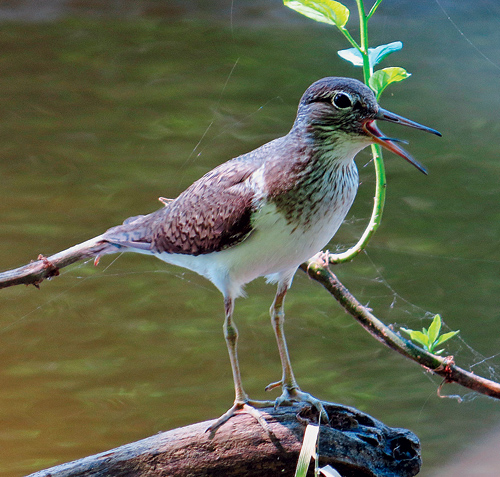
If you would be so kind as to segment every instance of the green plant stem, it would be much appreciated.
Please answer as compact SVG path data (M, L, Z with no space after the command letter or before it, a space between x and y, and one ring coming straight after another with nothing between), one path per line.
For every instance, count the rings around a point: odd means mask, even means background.
M368 21L375 12L382 1L383 0L377 0L372 7L369 12L367 16L367 19Z
M344 35L351 45L363 54L363 52L360 46L354 39L346 28L342 27L339 28L339 29L342 34Z
M375 191L374 204L370 220L364 232L356 244L345 252L338 254L330 254L329 258L329 262L335 264L341 263L353 260L357 255L363 251L369 241L380 225L385 204L386 190L386 177L381 146L372 143L371 149L376 175L376 187ZM373 68L370 64L368 53L368 20L374 12L382 0L378 0L366 16L363 0L356 0L358 11L360 26L360 46L358 49L362 55L363 59L363 75L365 84L368 84L369 79L373 73Z
M376 174L376 185L373 210L369 223L364 232L356 244L345 252L336 254L329 254L329 263L336 264L347 262L352 260L363 251L369 241L378 228L380 224L385 203L386 179L384 163L380 154L380 148L377 144L371 146Z
M365 12L363 0L356 0L357 5L358 9L358 13L360 26L360 37L361 51L363 59L363 75L365 84L368 84L368 81L373 72L373 70L370 64L368 53L368 23L367 18Z

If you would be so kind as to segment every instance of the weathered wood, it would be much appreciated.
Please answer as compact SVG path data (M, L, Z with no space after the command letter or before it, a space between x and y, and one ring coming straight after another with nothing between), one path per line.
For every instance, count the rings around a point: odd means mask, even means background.
M102 453L35 473L28 477L151 476L214 476L262 477L293 476L295 469L306 425L311 422L317 422L317 412L308 406L301 407L295 406L276 410L268 407L262 410L271 430L269 434L249 414L241 414L228 421L213 436L205 432L213 421L208 421L169 431ZM372 417L353 408L324 402L330 420L329 424L321 426L319 447L320 465L331 465L344 477L409 477L418 474L421 465L419 440L413 433L404 429L390 428Z

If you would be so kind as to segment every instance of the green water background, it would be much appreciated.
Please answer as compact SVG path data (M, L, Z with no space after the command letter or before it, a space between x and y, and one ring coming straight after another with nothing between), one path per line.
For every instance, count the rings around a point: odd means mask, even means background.
M335 51L347 47L342 37L330 28L303 19L277 2L99 2L59 3L60 10L36 7L10 15L0 11L0 269L14 268L44 254L54 253L98 234L127 217L156 210L159 196L174 197L213 166L287 132L293 120L300 95L310 83L326 75L360 76L360 72L338 58ZM219 416L233 402L232 378L222 333L222 301L219 293L205 279L150 258L131 254L104 258L96 269L91 263L72 266L41 289L18 287L2 291L0 327L0 475L17 476L133 441L164 430ZM459 6L452 2L401 2L385 0L371 24L372 45L401 39L405 48L383 64L405 66L414 76L386 92L383 107L442 131L443 139L385 124L384 132L411 140L408 150L430 169L428 178L387 152L388 194L384 222L365 255L336 269L341 280L386 323L418 329L429 324L431 313L441 313L448 329L460 329L463 340L453 341L447 349L459 365L498 380L500 340L499 302L500 288L499 82L500 58L499 8L493 1ZM286 330L295 372L302 388L325 400L353 405L392 426L411 428L422 440L425 477L468 447L499 422L498 403L451 385L443 392L463 395L464 403L436 397L439 380L372 340L322 289L299 272L287 300ZM262 389L280 376L279 360L267 312L275 290L260 279L247 287L249 298L237 300L235 318L241 334L240 357L245 388L253 398L269 398ZM331 250L354 243L369 217L374 185L373 168L365 151L357 159L363 184L349 218L330 246Z

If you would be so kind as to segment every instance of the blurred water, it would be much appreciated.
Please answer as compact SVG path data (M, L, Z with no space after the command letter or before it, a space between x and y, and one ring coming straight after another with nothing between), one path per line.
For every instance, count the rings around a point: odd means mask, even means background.
M271 3L234 2L233 15L227 3L172 2L160 9L119 9L97 10L98 3L67 11L67 2L48 2L58 13L38 19L5 15L0 32L0 215L0 269L11 268L78 243L133 215L156 210L159 196L173 197L210 168L288 131L301 94L311 82L327 74L359 76L359 71L338 60L335 50L347 47L340 35ZM233 402L232 378L222 333L222 301L218 292L203 279L150 258L130 255L104 258L96 269L89 263L70 267L62 276L38 289L21 287L3 290L0 323L0 474L14 476L111 448L167 429L218 416ZM401 160L387 153L388 199L383 224L364 257L336 269L343 282L384 321L418 329L429 324L429 313L439 312L450 329L460 329L462 340L448 346L459 365L498 379L500 263L499 251L498 78L500 60L497 6L490 1L469 7L451 2L398 2L386 0L375 16L371 36L373 45L401 39L406 47L383 64L405 66L414 76L387 91L382 106L442 131L441 139L387 125L383 130L412 140L408 149L430 169L426 178ZM442 463L468 447L499 420L496 402L451 386L444 391L465 395L465 403L436 397L437 380L374 341L316 284L299 274L287 299L287 331L294 368L301 387L323 399L356 406L390 425L411 428L422 440L424 464L421 476L430 476ZM237 301L235 318L241 333L240 356L245 387L253 398L265 398L263 387L280 376L279 361L267 312L275 290L259 280L247 287L249 298ZM350 217L330 248L355 242L370 212L374 173L365 152L357 158L363 184Z

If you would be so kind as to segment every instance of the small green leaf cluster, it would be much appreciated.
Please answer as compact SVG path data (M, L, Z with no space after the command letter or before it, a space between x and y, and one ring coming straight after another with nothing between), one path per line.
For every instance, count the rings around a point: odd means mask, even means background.
M379 99L381 94L388 85L392 83L401 81L409 77L411 74L407 72L404 68L400 67L388 67L374 72L369 79L369 85L371 89L375 92L377 100Z
M340 29L344 27L349 18L349 9L339 2L331 0L284 0L284 5L316 21L330 24L336 26Z
M357 0L360 20L361 39L358 44L347 30L346 25L350 15L349 9L341 3L333 0L284 0L284 5L316 21L336 26L353 47L348 49L337 51L340 57L356 66L362 67L365 82L374 92L378 101L384 89L390 84L401 81L411 76L403 67L389 67L374 72L374 67L390 54L400 50L403 45L400 41L393 42L368 49L367 22L383 0L376 0L368 13L365 13L363 0Z
M437 313L428 329L424 328L420 331L403 328L400 330L409 335L411 340L420 345L427 351L436 354L441 354L445 349L436 350L436 348L456 335L461 331L453 331L445 333L441 335L440 334L442 324L440 315Z

